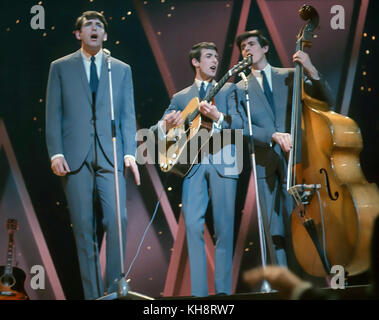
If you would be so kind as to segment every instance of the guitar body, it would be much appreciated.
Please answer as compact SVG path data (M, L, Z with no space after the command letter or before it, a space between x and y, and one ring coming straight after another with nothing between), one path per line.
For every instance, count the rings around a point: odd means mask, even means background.
M14 267L12 269L12 274L5 274L5 267L0 265L0 275L2 275L0 278L0 300L27 300L29 299L25 291L24 286L26 275L24 271L18 268Z
M192 121L189 121L189 117L197 110L199 103L199 99L195 96L188 104L181 114L183 121L182 125L169 130L166 136L164 148L159 148L159 163L162 171L173 173L182 177L186 176L198 159L198 156L203 146L207 144L213 133L213 122L200 114L196 115Z

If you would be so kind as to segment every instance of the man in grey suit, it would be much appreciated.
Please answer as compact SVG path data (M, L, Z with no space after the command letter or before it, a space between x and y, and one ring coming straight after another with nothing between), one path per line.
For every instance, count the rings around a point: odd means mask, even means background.
M183 181L182 200L182 210L185 222L191 274L191 291L193 296L205 296L209 295L207 281L207 266L204 239L204 227L206 211L210 200L212 201L214 228L216 238L215 261L215 284L216 294L231 294L233 242L235 203L237 181L240 169L237 165L230 166L231 161L225 161L224 155L228 154L236 160L236 149L234 144L229 144L220 149L202 153L200 162L194 165ZM218 55L216 45L210 42L202 42L193 46L189 55L190 63L195 72L195 80L192 85L173 95L171 102L158 124L152 127L152 130L158 130L163 138L168 130L182 123L181 113L193 97L199 97L201 101L215 83L214 79L218 66ZM222 134L224 129L237 129L243 127L243 121L238 109L236 86L228 82L218 93L215 97L215 105L202 100L199 105L199 110L203 116L213 120L213 126L214 134Z
M103 212L102 222L106 236L106 291L109 293L117 290L117 281L121 277L120 256L116 209L110 104L110 96L106 58L102 48L103 41L107 40L107 23L103 15L94 11L86 11L77 19L75 27L75 36L81 43L81 49L51 63L48 80L46 110L46 140L52 170L57 176L61 176L70 212L71 221L76 244L85 299L95 299L104 294L99 261L99 250L96 235L96 221L93 206L95 197L99 198ZM123 172L124 166L131 169L138 186L140 178L138 168L135 162L136 142L135 138L136 130L132 76L130 66L111 57L115 124L117 151L123 248L125 248L127 215L126 214L126 187Z
M277 263L281 265L287 265L287 257L286 253L290 247L288 228L289 219L293 206L292 200L286 190L287 166L286 157L292 146L290 131L292 92L294 69L272 67L268 62L266 56L269 49L269 43L259 30L251 30L238 35L236 42L243 56L252 55L253 61L251 72L248 78L248 91L250 103L253 134L255 148L257 177L259 194L262 206L267 218L275 250ZM305 83L305 89L309 95L328 102L332 101L330 90L327 84L312 63L308 55L302 51L298 51L293 56L293 61L301 63L307 76ZM244 84L241 80L237 85L240 91L244 90ZM246 114L244 112L245 126L245 134L248 127ZM246 109L246 104L243 98L244 109Z

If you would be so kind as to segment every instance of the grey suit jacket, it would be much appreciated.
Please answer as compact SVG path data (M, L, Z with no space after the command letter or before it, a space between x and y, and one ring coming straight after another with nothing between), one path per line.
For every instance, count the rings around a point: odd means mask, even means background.
M77 170L84 161L94 140L94 122L92 112L92 99L88 81L85 71L80 50L51 63L47 88L46 109L46 138L49 157L58 154L63 154L72 172ZM135 155L136 149L136 128L133 87L131 70L130 66L111 57L114 108L119 169L123 169L123 155ZM102 66L100 75L95 108L96 124L99 141L109 161L113 164L112 134L111 129L110 96L107 67L105 56L103 56Z
M248 75L248 87L254 143L256 151L256 157L257 177L261 178L273 175L278 168L282 173L286 173L286 156L278 144L272 144L271 136L275 132L290 132L291 111L292 99L292 92L294 72L294 68L280 68L272 67L272 89L275 108L275 114L269 104L265 95L258 82L252 74ZM305 78L305 89L308 94L316 98L333 103L331 92L326 82L322 78L318 81ZM245 124L245 135L248 135L248 126L246 112L246 104L243 80L236 84L243 99L241 99L243 113Z
M220 91L215 95L215 104L220 112L224 113L224 120L222 123L222 129L243 129L243 119L238 106L238 97L236 85L232 83L226 83ZM202 158L202 163L207 163L207 161L214 166L220 175L227 178L237 178L242 168L238 167L236 157L237 157L235 145L233 144L224 145L221 150L217 150L216 152L212 152L212 148L210 148L210 153L207 159ZM161 120L169 113L173 110L183 111L192 98L199 97L199 92L195 82L192 85L184 89L173 95L172 99L169 106L164 113ZM188 177L192 176L196 171L200 164L196 164L191 170L187 176ZM234 160L227 159L226 161L226 155L231 155L237 163L230 164ZM157 129L157 125L151 127L151 130L156 131Z

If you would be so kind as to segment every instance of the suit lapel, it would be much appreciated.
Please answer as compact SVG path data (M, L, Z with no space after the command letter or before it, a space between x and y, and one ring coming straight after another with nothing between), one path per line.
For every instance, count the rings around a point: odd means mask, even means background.
M210 83L208 83L206 90L206 95L204 96L207 96L213 87L214 86L212 82Z
M226 113L228 112L227 107L228 107L226 102L228 96L226 95L230 92L224 91L225 92L220 94L222 87L219 92L214 96L215 102L215 103L217 107L220 112Z
M274 122L274 115L272 110L263 91L255 77L251 74L250 73L248 83L249 87L253 89L254 97L257 97L263 105L268 113L270 114L270 116ZM254 101L254 98L253 97L251 102L253 105L257 102Z
M189 93L189 100L190 100L195 97L198 97L200 101L200 95L199 91L195 82L194 82L190 89L188 95Z
M98 87L97 93L96 104L97 106L98 102L97 104L98 101L102 101L102 99L107 89L108 83L107 64L106 59L104 53L102 56L102 61L101 70Z
M197 87L195 81L193 84L186 95L186 101L185 105L182 106L182 110L186 109L185 108L191 100L195 97L197 97L200 101L199 95L199 91ZM188 117L189 121L191 121L195 118L195 114L192 114Z
M288 89L287 87L283 85L284 79L282 78L286 76L286 75L279 73L278 69L274 67L272 67L272 88L276 114L279 115L280 111L284 108L282 106L284 101L285 105L287 102L285 98L286 96L286 92Z
M90 104L91 104L92 100L89 84L85 70L83 62L81 53L81 49L79 49L74 55L74 56L73 60L74 68L79 75L81 82L83 86L83 89L87 97Z

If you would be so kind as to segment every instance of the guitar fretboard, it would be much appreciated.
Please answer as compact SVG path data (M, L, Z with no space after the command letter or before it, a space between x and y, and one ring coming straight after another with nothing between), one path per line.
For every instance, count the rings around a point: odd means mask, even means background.
M9 232L9 238L7 254L7 262L4 270L4 274L12 274L12 262L13 252L14 236L12 231L10 234Z
M206 96L204 100L209 101L216 95L227 81L232 75L232 72L230 71L224 75L214 87L212 87L212 88Z

